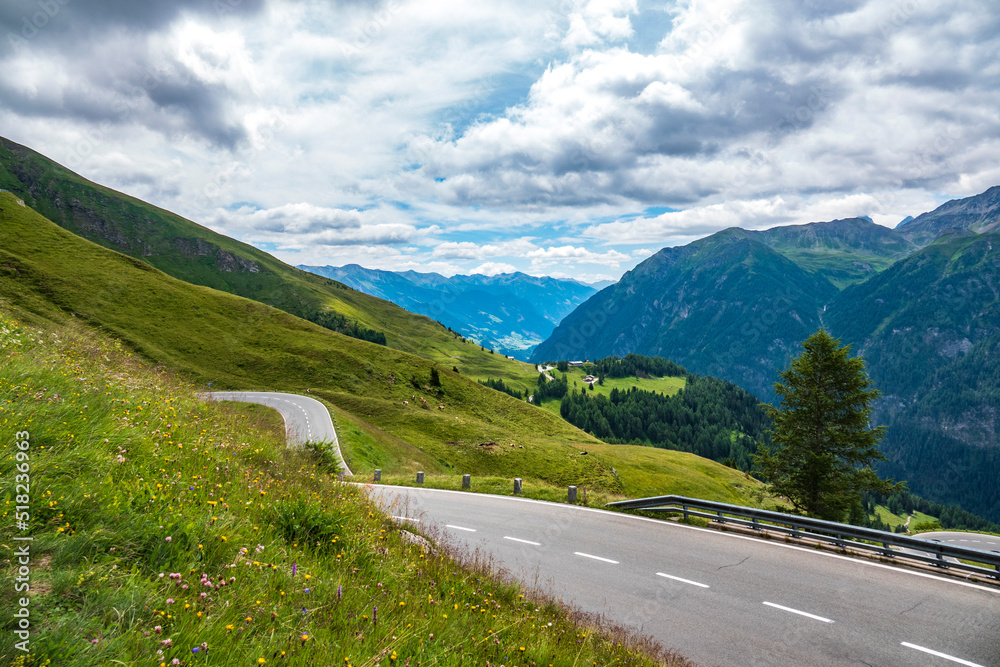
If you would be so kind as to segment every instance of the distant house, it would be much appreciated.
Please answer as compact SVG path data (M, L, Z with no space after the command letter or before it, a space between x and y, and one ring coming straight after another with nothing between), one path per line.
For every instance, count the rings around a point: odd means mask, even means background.
M587 384L591 384L598 381L598 378L595 377L591 375L587 375L584 379L583 382Z
M584 363L583 361L569 361L569 366L574 367L581 367L585 364Z

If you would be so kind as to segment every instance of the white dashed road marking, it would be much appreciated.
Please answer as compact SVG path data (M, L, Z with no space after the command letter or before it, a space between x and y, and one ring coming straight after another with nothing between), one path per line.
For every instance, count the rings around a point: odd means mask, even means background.
M984 667L976 663L971 662L930 649L906 642L901 642L901 645L913 649L951 661L963 665L970 667Z
M660 572L656 572L657 576L700 587L705 588L710 588L709 585L685 579Z
M832 623L835 621L823 617L787 607L766 601L762 604L775 608L823 622L828 623Z
M464 527L448 524L446 524L446 527L458 530L470 532L477 532L476 529L475 529Z
M505 536L504 539L527 544L538 546L540 546L540 543L523 539L507 536Z
M612 564L619 564L619 562L617 561L601 557L580 552L574 552L575 555L592 559Z

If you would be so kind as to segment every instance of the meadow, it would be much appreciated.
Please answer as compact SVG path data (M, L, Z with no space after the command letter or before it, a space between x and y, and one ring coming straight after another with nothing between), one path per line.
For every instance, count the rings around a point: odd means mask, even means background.
M334 665L683 665L684 661L620 630L599 628L536 592L502 579L484 559L416 541L377 509L359 485L339 483L323 447L287 449L278 415L264 407L198 400L190 383L136 357L123 345L80 326L38 328L24 325L0 310L0 426L6 454L0 461L0 479L4 480L1 598L4 610L13 610L19 596L30 595L31 653L16 649L12 615L4 611L0 663L14 665ZM30 528L16 534L31 537L30 592L15 593L12 551L16 497L12 486L17 432L28 432L30 467Z

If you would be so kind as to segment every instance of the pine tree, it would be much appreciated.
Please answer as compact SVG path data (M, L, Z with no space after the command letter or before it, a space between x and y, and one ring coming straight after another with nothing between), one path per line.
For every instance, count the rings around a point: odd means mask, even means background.
M770 484L771 492L789 499L796 511L827 520L843 521L860 502L863 491L870 490L887 495L904 486L880 479L871 467L873 462L886 459L878 448L886 427L871 427L872 402L880 395L866 372L862 358L849 356L850 349L821 329L803 343L804 350L780 376L781 380L775 384L775 391L781 402L781 409L768 405L763 407L774 423L770 432L773 445L753 457L762 475Z

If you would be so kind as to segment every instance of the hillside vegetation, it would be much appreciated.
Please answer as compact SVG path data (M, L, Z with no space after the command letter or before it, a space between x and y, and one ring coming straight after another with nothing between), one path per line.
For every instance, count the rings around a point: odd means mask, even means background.
M252 299L314 322L333 322L336 331L358 331L358 337L376 341L381 333L387 346L422 356L476 377L494 376L512 380L533 379L532 367L486 351L426 317L414 314L387 301L359 292L341 283L294 268L253 247L217 233L180 216L92 182L24 146L0 137L0 188L10 190L40 214L67 230L102 246L137 259L177 279Z
M7 665L329 665L359 666L507 664L512 665L686 665L649 643L592 627L535 592L497 578L486 565L469 557L436 551L380 512L359 486L337 483L321 450L286 449L280 417L265 407L198 401L190 385L140 362L118 343L75 326L41 329L23 326L0 310L0 419L8 448L24 441L30 485L28 529L16 533L30 538L30 589L15 592L15 545L12 488L6 489L0 577L0 600L7 611L21 608L20 597L30 598L30 656L15 647L17 621L9 612L0 623L0 663ZM0 476L13 480L15 457L0 457Z
M82 321L111 335L151 361L176 370L202 386L211 381L214 389L274 389L311 394L327 401L359 436L345 441L345 453L357 474L366 474L378 466L388 472L421 469L431 474L461 473L532 477L554 484L592 485L620 495L625 489L615 472L616 458L580 455L581 448L598 441L548 412L485 387L459 373L416 356L334 333L284 312L244 298L179 281L135 259L104 249L61 229L27 207L17 206L9 194L1 193L6 216L0 228L0 299L37 322ZM436 371L440 386L432 384L432 371ZM671 492L666 479L662 493Z

